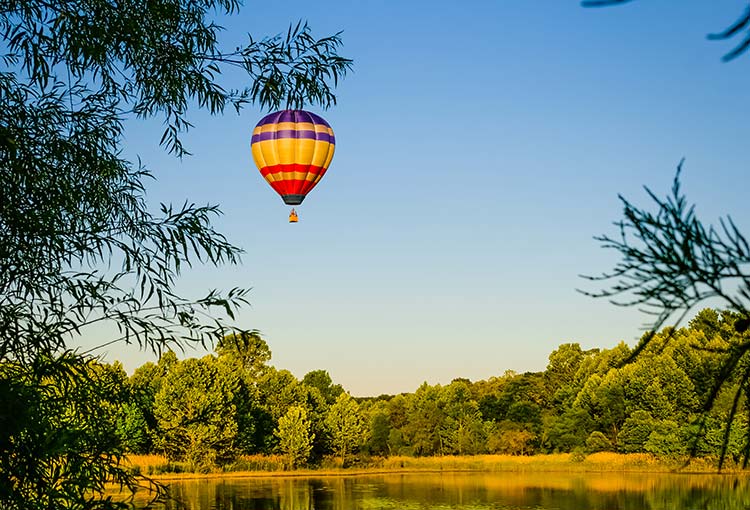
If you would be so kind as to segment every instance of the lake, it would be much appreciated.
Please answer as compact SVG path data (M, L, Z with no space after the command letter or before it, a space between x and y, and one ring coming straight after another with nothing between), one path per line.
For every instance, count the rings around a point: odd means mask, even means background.
M450 509L465 510L711 510L750 510L750 477L730 475L587 473L421 473L356 476L296 478L289 477L267 478L228 478L174 482L170 484L174 496L181 500L189 510L444 510ZM148 508L182 508L175 503ZM144 502L137 508L146 508Z

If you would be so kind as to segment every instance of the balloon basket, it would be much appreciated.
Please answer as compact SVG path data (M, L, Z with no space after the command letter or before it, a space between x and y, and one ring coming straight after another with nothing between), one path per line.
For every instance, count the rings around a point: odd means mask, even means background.
M295 210L293 209L292 209L289 215L289 223L297 223L298 221L298 216Z

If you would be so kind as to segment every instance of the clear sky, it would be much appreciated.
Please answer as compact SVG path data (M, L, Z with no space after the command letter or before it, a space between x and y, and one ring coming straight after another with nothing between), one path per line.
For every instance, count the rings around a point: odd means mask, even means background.
M324 369L356 397L415 390L422 382L447 384L454 378L484 379L511 369L519 372L543 370L550 352L562 342L579 342L585 347L611 347L623 339L632 345L641 333L646 316L577 294L575 288L591 288L577 275L610 270L617 259L591 239L595 234L615 233L611 223L621 215L618 193L646 205L645 184L662 195L668 191L677 163L685 156L684 190L710 222L727 213L750 232L747 175L750 159L747 119L750 103L750 54L728 64L720 61L733 43L706 41L705 34L726 28L744 10L746 0L637 1L622 7L583 9L576 0L397 1L373 0L248 2L239 15L221 20L228 49L242 42L248 31L257 37L285 32L290 21L307 20L319 37L343 30L343 55L354 59L355 70L338 88L339 105L325 112L310 108L327 119L336 133L336 154L327 175L300 208L300 223L287 224L288 209L255 169L249 149L250 132L265 112L253 107L221 117L193 114L194 129L184 139L194 155L179 162L158 147L160 125L133 124L125 141L128 154L139 155L159 179L148 189L151 201L219 203L225 214L215 225L246 252L240 268L196 268L185 274L178 288L196 298L209 288L252 287L251 306L238 317L240 327L259 329L273 352L272 364L301 377L310 370ZM120 344L107 348L105 360L121 359L129 372L154 356Z

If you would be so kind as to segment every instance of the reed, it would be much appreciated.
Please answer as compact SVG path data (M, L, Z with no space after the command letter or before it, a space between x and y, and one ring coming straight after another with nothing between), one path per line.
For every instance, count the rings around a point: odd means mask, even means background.
M439 470L503 472L533 471L554 471L575 472L598 471L669 471L675 468L675 463L661 460L646 454L619 454L611 453L586 456L575 453L526 456L494 455L426 457L422 458L402 457L393 457L386 459L383 463L384 468L415 470Z
M255 455L241 456L233 463L209 472L195 473L185 463L169 462L165 457L157 455L130 455L126 464L135 472L147 475L213 476L230 475L276 475L297 476L312 475L316 476L369 473L428 472L460 472L464 471L483 472L629 472L638 473L661 472L716 473L716 463L710 459L662 459L649 454L621 454L609 452L601 452L586 456L579 453L567 453L527 456L493 455L414 457L402 456L361 458L349 467L342 468L339 459L327 458L318 466L311 466L301 469L290 471L284 457L279 455ZM729 466L724 472L739 472L739 467Z
M167 458L161 455L155 455L128 455L125 460L124 464L132 473L147 475L156 475L169 472L176 472L178 469L176 463L170 463Z
M224 467L224 472L235 472L256 471L275 472L287 470L287 462L286 457L279 455L247 455L239 457L235 462Z

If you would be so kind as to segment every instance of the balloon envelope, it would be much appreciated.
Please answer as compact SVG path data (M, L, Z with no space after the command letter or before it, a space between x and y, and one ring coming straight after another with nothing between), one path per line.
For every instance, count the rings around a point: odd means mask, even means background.
M303 110L284 110L267 115L261 119L253 131L251 146L253 158L262 175L275 191L280 194L285 203L289 205L299 205L321 179L331 162L335 148L335 137L329 124L319 116Z

